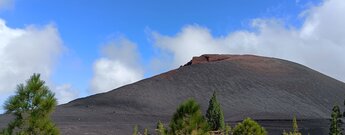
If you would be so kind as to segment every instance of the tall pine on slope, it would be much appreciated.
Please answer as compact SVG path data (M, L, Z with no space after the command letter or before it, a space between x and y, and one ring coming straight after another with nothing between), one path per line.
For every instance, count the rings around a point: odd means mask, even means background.
M45 134L54 135L59 134L58 128L55 127L55 125L50 118L50 114L52 113L57 103L56 99L53 94L46 85L44 81L40 79L40 74L33 74L27 81L25 85L23 84L18 85L17 88L16 95L11 97L6 101L4 106L6 113L14 115L14 120L10 122L7 128L5 129L4 134L30 134L34 135L39 134Z
M331 118L332 116L331 122L329 135L342 135L342 123L341 119L340 119L342 115L341 114L340 109L338 105L335 105L332 110Z
M138 135L138 127L139 126L135 125L133 130L133 134L131 135Z
M298 128L297 119L295 115L293 118L293 135L301 135L301 133L300 133Z
M217 101L216 92L214 91L212 96L209 102L209 105L206 114L207 121L209 125L211 130L214 131L223 131L225 128L224 117L223 112L221 108L220 103Z
M345 110L343 113L343 117L345 117ZM345 101L344 99L344 104L343 104L345 107Z
M169 134L178 135L187 135L192 134L201 135L208 134L209 129L208 124L201 112L200 107L200 106L195 100L191 99L189 99L181 104L177 109L173 116L172 120L170 122L170 129L171 129Z
M162 122L160 121L158 121L156 129L158 135L167 135L167 128L166 130Z
M302 135L299 131L297 121L297 119L295 115L293 118L293 132L288 132L290 133L285 132L285 129L282 134L283 135Z
M148 135L149 133L148 134L148 129L146 127L144 130L144 135Z

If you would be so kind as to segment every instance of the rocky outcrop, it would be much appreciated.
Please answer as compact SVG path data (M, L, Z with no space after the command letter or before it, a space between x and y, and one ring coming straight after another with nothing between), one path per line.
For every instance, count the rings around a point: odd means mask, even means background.
M262 57L257 56L253 55L231 55L213 54L204 54L204 55L193 57L192 60L185 64L184 66L192 65L197 64L213 62L224 61L257 61L263 60Z
M204 54L206 55L202 55L197 57L193 57L191 61L190 60L187 64L183 65L185 66L196 64L205 63L211 62L220 61L228 59L232 57L237 57L234 55L227 55L211 54Z

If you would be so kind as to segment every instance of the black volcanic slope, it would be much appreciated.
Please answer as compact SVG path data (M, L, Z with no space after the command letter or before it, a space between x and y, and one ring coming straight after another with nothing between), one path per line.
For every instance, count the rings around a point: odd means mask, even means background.
M342 104L345 97L345 84L304 66L291 62L279 59L247 55L203 55L199 57L194 57L192 61L177 69L101 94L75 100L67 104L59 106L53 116L53 118L60 128L63 134L131 134L134 125L139 125L139 129L150 128L150 132L154 132L154 126L159 119L167 124L178 105L185 100L189 98L195 98L201 105L204 112L207 109L208 101L211 96L213 91L217 92L219 100L223 109L226 121L233 124L247 117L250 117L258 121L268 130L270 134L280 134L283 129L289 130L292 124L291 120L294 114L299 120L299 126L302 131L310 133L314 135L321 134L328 134L328 122L333 104ZM9 118L3 115L0 119L1 122ZM0 126L3 127L3 122Z

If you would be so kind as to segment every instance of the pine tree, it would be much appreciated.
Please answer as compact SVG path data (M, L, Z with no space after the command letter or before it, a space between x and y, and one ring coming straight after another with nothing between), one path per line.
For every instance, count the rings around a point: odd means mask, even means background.
M158 135L167 135L167 131L164 126L162 122L160 121L158 121L156 129Z
M138 126L136 125L134 126L133 135L137 135L138 133Z
M11 134L47 134L54 135L59 134L59 131L50 119L50 115L54 110L57 103L56 99L53 94L45 84L45 82L40 79L40 74L33 74L30 79L26 81L26 84L19 84L17 87L16 95L12 96L6 101L4 106L6 113L14 115L14 120L10 122L5 130L6 133Z
M144 135L150 135L148 133L148 129L146 127L144 130Z
M292 128L293 126L293 132L290 132L288 133L284 130L282 134L283 135L302 135L299 131L297 121L297 119L295 115L293 118L293 123Z
M236 125L233 131L233 135L267 135L267 131L256 122L253 120L249 118L246 118L246 119Z
M201 112L200 107L195 100L191 99L189 99L181 104L177 109L177 110L174 114L172 119L170 122L170 130L171 128L170 134L175 134L179 135L184 134L196 134L200 135L205 134L209 131L209 128L207 122L203 116Z
M345 110L343 113L343 117L345 117ZM345 99L344 101L344 107L345 105Z
M296 134L297 135L299 132L297 121L297 119L295 115L293 118L293 134Z
M342 135L342 122L340 118L341 118L341 114L340 109L338 105L335 105L332 110L331 118L332 116L331 122L329 135Z
M209 125L211 130L214 131L223 131L225 128L224 117L223 112L221 108L220 103L217 101L216 92L214 91L212 96L209 102L209 104L206 115L207 121Z

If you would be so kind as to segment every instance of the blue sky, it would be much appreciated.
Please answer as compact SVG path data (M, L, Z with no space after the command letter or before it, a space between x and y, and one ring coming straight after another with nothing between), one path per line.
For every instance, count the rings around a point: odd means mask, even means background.
M80 89L87 89L88 85L88 78L92 78L92 67L93 61L99 57L99 53L100 45L108 40L111 36L124 36L138 44L143 60L143 64L148 63L148 58L152 57L152 45L148 40L147 29L151 29L165 34L172 35L180 30L184 26L190 24L196 24L207 27L212 30L212 34L217 35L221 35L239 29L247 28L250 20L259 17L279 17L298 24L298 14L306 3L299 3L289 0L280 1L272 0L262 1L254 3L250 0L226 0L213 2L205 0L193 0L186 2L185 0L169 1L152 0L148 1L108 0L87 1L79 0L51 1L33 0L16 0L13 9L0 13L1 17L7 22L8 27L24 27L29 24L44 25L48 23L53 23L57 27L65 45L69 48L68 54L65 54L55 72L54 80L59 83L70 82L76 85ZM76 65L72 63L77 63L82 65Z
M51 75L46 75L53 86L68 84L70 91L78 91L77 97L93 94L93 82L100 82L109 79L110 87L97 92L102 92L163 72L178 67L183 61L187 62L191 55L198 55L202 53L246 53L283 58L305 64L323 73L344 81L344 75L337 75L340 71L327 71L335 67L327 67L317 64L317 57L305 57L295 50L303 50L306 44L332 41L335 45L343 43L343 31L335 33L341 37L337 39L328 38L322 28L313 25L315 21L329 18L314 17L334 11L328 11L327 4L332 6L336 3L344 3L340 0L327 0L323 1L317 0L267 0L263 1L243 0L218 0L214 1L204 0L180 0L168 1L154 0L142 1L120 0L91 0L87 1L81 0L57 0L53 1L33 0L0 0L10 3L0 7L0 18L6 22L6 27L13 29L22 29L30 32L29 27L33 27L39 31L44 31L48 26L58 31L54 34L61 40L62 51L58 51L59 57L50 67ZM228 46L227 42L238 43L246 43L253 40L257 44L242 48L230 48L226 51L221 47L207 49L203 49L206 45L194 46L202 51L188 52L186 56L177 55L193 42L184 39L194 35L195 39L205 37L207 43ZM97 71L97 69L109 69L109 73L116 73L116 64L125 65L123 70L140 74L127 75L133 77L112 87L111 82L117 80ZM265 43L272 44L279 42L285 42L285 40L292 40L291 44L301 44L301 46L291 46L287 45L279 48L285 48L289 53L285 54L279 53L283 50L273 50L277 46L259 47L255 46ZM314 46L315 50L306 54L320 54L319 50L324 50L322 45ZM266 36L272 33L279 36L271 38L282 40L278 41L266 40ZM339 48L331 50L323 55L335 54L335 57L344 57L337 55ZM312 35L308 33L311 26L322 34ZM122 54L118 51L127 52L122 55L113 55L110 53ZM97 80L97 74L101 75L101 81ZM307 37L317 37L317 41ZM299 33L300 37L295 37L295 33ZM172 64L164 63L170 60ZM130 59L126 57L138 56ZM337 64L339 60L330 64ZM103 58L103 66L100 64ZM126 73L119 76L127 76ZM195 44L205 44L196 42ZM162 66L157 68L157 64ZM345 16L337 16L343 18ZM242 39L238 41L234 39ZM180 50L177 48L185 48Z

